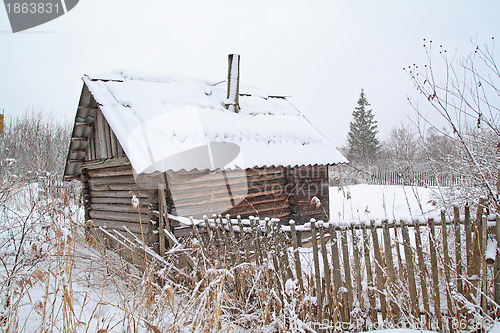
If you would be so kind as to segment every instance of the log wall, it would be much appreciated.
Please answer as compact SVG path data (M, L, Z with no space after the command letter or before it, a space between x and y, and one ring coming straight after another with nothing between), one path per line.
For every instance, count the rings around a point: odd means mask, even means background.
M97 228L102 227L109 229L113 229L123 230L124 226L140 238L142 237L141 228L142 222L142 231L148 244L151 244L150 216L148 196L148 192L136 184L130 165L112 166L104 166L96 166L84 168L85 179L84 188L88 189L85 200L86 216L89 217ZM131 202L132 194L135 194L139 199L139 206L136 208L132 206Z

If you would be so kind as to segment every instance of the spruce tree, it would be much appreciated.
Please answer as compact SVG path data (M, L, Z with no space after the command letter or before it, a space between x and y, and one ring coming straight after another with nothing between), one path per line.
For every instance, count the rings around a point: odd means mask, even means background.
M374 120L374 116L371 109L366 108L370 105L365 96L363 88L361 90L360 97L357 103L358 105L353 112L353 120L351 121L348 136L348 158L350 161L367 162L374 160L380 147L380 143L377 137L378 130L377 127L377 121Z

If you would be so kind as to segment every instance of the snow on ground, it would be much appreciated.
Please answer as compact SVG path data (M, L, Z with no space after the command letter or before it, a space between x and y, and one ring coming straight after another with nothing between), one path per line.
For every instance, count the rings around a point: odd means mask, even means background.
M436 206L436 194L434 188L428 188L412 186L388 185L376 185L358 184L349 186L337 187L330 187L330 218L334 221L344 221L348 220L357 221L363 221L373 219L405 220L426 218L431 217L438 217L440 212L440 208Z
M16 194L16 198L0 204L0 253L2 261L0 268L0 331L13 332L63 331L86 332L148 332L158 328L174 327L179 331L189 331L189 326L175 326L176 319L187 317L181 310L187 308L169 286L165 286L159 295L155 297L148 293L148 283L141 273L124 260L101 247L86 241L83 235L82 208L75 204L68 205L62 200L37 200L35 187L28 187ZM332 187L330 193L331 217L358 220L370 218L408 218L411 212L414 217L426 214L435 214L432 189L395 186L355 185L340 189ZM386 329L375 331L379 333L415 333L423 331L407 329ZM229 322L222 327L226 331L246 331ZM28 237L21 242L23 226L29 227ZM310 249L305 249L301 256L310 257ZM496 325L490 332L500 333L500 326ZM16 256L17 252L21 254L20 262ZM303 267L308 271L310 264Z

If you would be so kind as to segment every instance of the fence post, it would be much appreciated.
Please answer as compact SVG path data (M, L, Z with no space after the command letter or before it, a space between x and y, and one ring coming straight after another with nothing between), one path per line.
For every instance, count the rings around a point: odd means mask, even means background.
M453 308L451 299L450 284L450 268L451 260L450 262L448 243L447 232L446 217L446 213L443 209L441 212L441 224L443 244L444 269L445 277L445 289L447 297L447 301L448 313L451 316L453 312Z
M313 256L315 272L316 290L317 303L318 311L318 320L321 322L323 319L323 303L322 286L320 272L318 247L316 231L316 220L312 217L310 221L312 231L311 238L312 243L313 247Z
M254 236L254 245L256 261L257 264L262 264L263 261L262 256L260 245L259 234L259 230L260 226L255 222L255 218L251 215L249 218L251 229L253 230Z
M494 299L497 304L500 304L500 253L499 255L500 247L500 204L496 209L496 223L495 232L497 243L497 249L495 259L495 264L494 273L495 278ZM497 192L500 196L500 169L498 170L497 187ZM495 318L498 318L499 312L497 309L495 312ZM500 200L499 196L496 200Z
M387 273L389 280L389 282L386 287L389 291L390 288L393 293L396 281L393 258L393 254L391 244L391 240L389 227L388 220L386 219L382 221L383 227L383 235L385 255L386 263ZM390 300L390 307L393 318L398 318L398 306L396 302ZM389 300L393 299L392 296ZM399 246L398 244L395 245Z
M484 198L480 197L477 209L476 220L473 225L474 233L472 247L472 256L469 268L469 277L474 276L474 275L479 276L480 272L481 258L481 253L480 246L482 243L482 219L484 203ZM473 284L477 291L478 285L479 280L472 280Z
M410 299L412 304L413 314L418 321L420 318L420 312L417 294L415 277L415 273L413 261L413 256L411 250L411 246L408 229L404 221L402 220L399 222L401 223L403 239L404 248L406 264L408 272L407 274L408 278Z
M205 224L209 235L209 242L212 248L213 256L218 257L219 257L217 246L217 242L216 237L213 231L208 218L207 215L204 215L203 218ZM215 224L215 228L217 228L216 224ZM214 222L215 223L215 219Z
M321 247L321 251L323 262L323 267L325 279L325 287L328 301L328 305L330 316L333 314L333 309L334 303L333 305L332 286L330 276L330 268L327 253L326 245L324 237L324 225L323 221L318 221L319 230Z
M280 221L275 221L276 225L276 228L280 245L283 258L284 270L285 272L286 270L287 279L292 278L293 280L293 275L291 269L289 259L289 254L288 247L285 240L284 233L279 222Z
M439 271L437 259L437 253L438 249L436 247L436 237L435 232L434 219L428 219L428 224L430 229L429 238L429 247L431 258L432 282L432 286L434 305L434 314L438 319L439 324L441 329L443 328L443 322L441 312L440 298L439 277Z
M349 248L347 240L347 231L345 227L342 227L340 232L341 238L341 242L343 258L344 268L345 281L347 288L347 306L345 311L348 315L347 317L348 319L352 308L353 302L353 291L351 275L351 267L349 253Z
M462 253L461 233L460 220L460 212L458 206L454 206L454 216L455 238L456 266L457 282L457 286L458 292L462 295L464 294L463 290L463 286Z
M165 195L164 193L165 185L161 182L158 186L159 209L160 214L159 215L159 225L158 229L159 235L159 253L162 258L165 256L165 245L164 224L164 217L167 210L166 211L166 207L163 206L163 199ZM170 243L171 242L169 238L169 245Z
M486 259L487 243L487 218L484 214L482 217L481 233L482 231L480 249L481 253L482 275L482 287L481 302L484 313L486 316L487 310L487 300L486 296L488 293L487 267Z
M332 222L330 225L330 228L331 254L333 273L334 289L334 293L336 302L340 302L340 293L339 293L341 285L341 275L339 261L338 241L337 234Z
M290 220L289 222L291 230L292 238L292 244L294 253L295 267L296 274L299 284L301 292L304 292L304 288L303 284L301 266L299 249L298 248L296 231L295 222L294 220Z
M417 253L418 259L418 265L420 273L420 283L422 291L422 299L425 311L425 316L428 330L430 327L430 319L429 315L430 311L429 303L429 299L427 287L427 283L425 262L422 249L422 242L420 229L420 225L418 221L414 221L415 239Z
M199 245L204 256L204 259L207 260L208 258L208 254L206 251L206 249L203 243L204 243L202 238L200 234L197 226L194 222L194 220L192 216L189 219L191 223L191 225L194 231L195 235L199 242Z
M364 308L365 304L364 300L362 296L362 283L361 268L359 248L359 238L357 234L354 222L351 226L352 237L353 243L353 249L354 267L356 274L356 291L357 298L360 308Z
M245 253L245 260L247 263L250 262L250 257L249 252L248 243L245 231L244 232L244 227L241 220L241 216L239 215L238 214L237 219L238 224L240 231L240 240L243 245Z
M364 247L364 255L366 270L367 280L368 296L369 300L370 308L371 319L373 323L377 323L377 315L375 295L373 288L374 287L372 269L371 265L370 250L369 238L367 233L366 224L367 223L363 223L362 226L363 241Z
M379 294L381 312L383 320L385 321L387 316L387 310L385 292L384 294L385 286L385 281L384 270L385 266L382 257L379 244L378 234L377 230L375 226L375 223L372 219L371 224L371 231L373 243L375 259L375 268L377 283L377 287Z
M239 250L239 246L236 238L232 224L232 221L229 214L226 214L226 221L228 225L230 237L231 238L230 243L231 246L236 255L236 261L239 265L242 261L241 255Z

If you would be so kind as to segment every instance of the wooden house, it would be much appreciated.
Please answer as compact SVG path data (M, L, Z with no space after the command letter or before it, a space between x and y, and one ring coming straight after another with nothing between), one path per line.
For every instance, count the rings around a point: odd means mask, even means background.
M118 228L125 226L134 233L141 234L141 221L151 235L156 227L159 188L164 191L169 212L173 215L200 218L214 214L237 216L277 217L284 221L292 219L299 223L307 221L311 218L328 219L329 205L328 178L328 165L348 162L307 120L285 97L266 95L251 87L239 86L239 55L229 55L228 80L218 83L183 77L166 76L119 71L103 75L86 75L76 115L64 174L65 180L79 179L83 183L86 220L91 219L95 227ZM131 194L139 198L137 208L131 205Z

